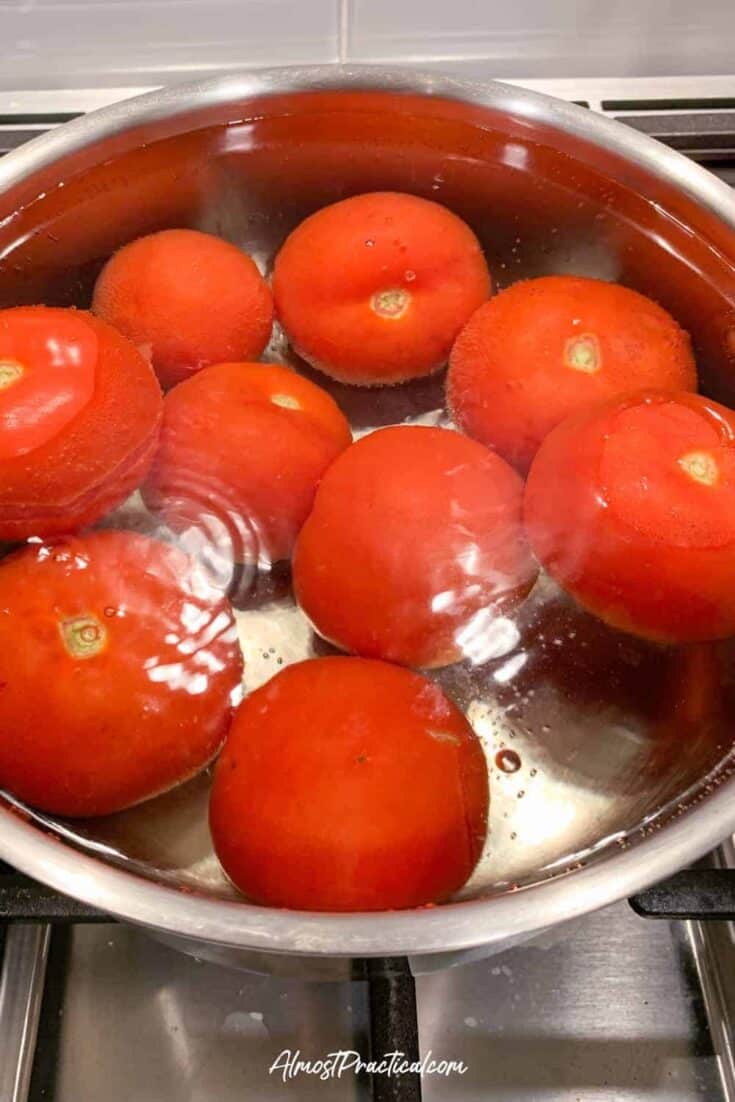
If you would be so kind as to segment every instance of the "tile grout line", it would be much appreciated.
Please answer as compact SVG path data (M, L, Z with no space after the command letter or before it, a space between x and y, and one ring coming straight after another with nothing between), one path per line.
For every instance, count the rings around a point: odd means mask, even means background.
M347 59L348 47L348 28L350 0L338 0L338 62L345 63Z

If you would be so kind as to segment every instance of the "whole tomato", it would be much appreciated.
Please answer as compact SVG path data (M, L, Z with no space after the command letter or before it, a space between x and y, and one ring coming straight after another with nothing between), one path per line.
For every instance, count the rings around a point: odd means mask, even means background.
M442 666L466 657L483 662L501 625L500 620L528 593L537 573L528 549L521 521L523 483L505 461L479 444L452 431L433 427L401 426L376 431L351 446L330 467L319 486L312 511L297 540L293 566L294 587L298 601L320 635L349 652L418 667Z
M643 392L602 403L562 422L544 441L530 470L525 497L525 520L531 543L543 566L581 605L614 627L662 642L695 642L735 635L735 412L696 394Z
M491 447L525 474L544 437L563 419L586 406L640 388L697 390L697 375L689 337L663 308L645 296L623 286L594 279L563 275L537 278L516 283L479 308L458 336L451 353L447 384L447 403L457 424L469 435Z
M225 363L206 368L167 394L159 449L143 492L147 503L178 530L197 528L240 561L264 565L289 558L297 535L311 507L317 484L332 461L352 440L349 425L330 395L286 366L271 364Z
M412 672L381 662L336 656L291 665L241 703L216 769L210 807L210 825L217 855L236 886L258 903L304 910L367 911L412 907L445 899L464 886L481 853L486 833L488 806L487 768L482 747L466 719L435 684Z
M406 193L375 192L346 199L317 211L292 231L275 259L273 286L277 314L295 350L315 367L341 382L365 385L396 383L431 373L445 364L454 338L477 307L488 298L492 285L479 240L462 220L440 204Z
M157 441L162 411L161 390L149 365L134 346L109 325L90 314L75 310L36 306L0 310L0 540L13 541L70 532L94 522L125 499L142 481L152 460Z
M272 330L273 308L271 293L253 260L236 246L216 236L189 229L170 229L147 235L124 246L108 260L95 285L92 309L147 353L162 384L167 387L185 379L203 367L226 360L257 359L267 344Z
M109 530L47 544L30 545L0 562L0 785L22 800L45 811L68 816L92 816L114 812L158 794L196 774L217 752L230 722L232 697L241 680L242 659L230 605L186 556L171 546L136 534Z

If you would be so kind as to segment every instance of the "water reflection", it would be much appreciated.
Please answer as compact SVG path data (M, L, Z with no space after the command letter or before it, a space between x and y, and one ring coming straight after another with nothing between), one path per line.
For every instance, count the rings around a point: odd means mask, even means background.
M94 280L108 254L133 237L172 225L192 226L222 234L254 253L266 271L280 242L301 218L323 204L372 188L398 188L441 200L470 222L483 242L497 286L556 271L616 278L659 300L692 334L708 390L725 402L733 398L735 276L731 265L650 196L637 193L559 151L533 143L533 122L508 119L508 133L433 114L434 107L388 113L381 102L359 112L307 111L199 131L140 148L81 174L0 222L0 305L36 301L86 307ZM467 660L433 675L468 713L486 746L493 794L489 844L470 891L540 876L543 867L565 868L581 850L629 828L705 773L731 747L735 702L735 654L732 643L686 651L664 650L612 632L574 607L543 579L525 606L509 617L478 617L462 641ZM234 568L226 533L164 532L135 500L112 523L176 540L207 565L218 590L232 595L247 662L247 688L260 684L286 663L335 650L315 637L291 599L287 568ZM206 827L205 778L107 821L74 827L83 845L110 837L119 851L189 887L228 892L213 866ZM292 357L277 330L267 358L291 363L336 396L359 435L372 427L400 422L444 424L442 374L399 388L365 392L327 381ZM512 747L522 766L511 774L494 767L495 753Z

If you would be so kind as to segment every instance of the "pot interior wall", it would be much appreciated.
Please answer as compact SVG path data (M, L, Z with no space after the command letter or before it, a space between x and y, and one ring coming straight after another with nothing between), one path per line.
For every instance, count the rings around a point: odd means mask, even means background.
M445 204L469 222L483 243L497 286L548 273L574 273L621 281L661 301L692 334L705 392L735 405L735 270L721 232L708 236L705 214L674 192L664 204L654 184L630 186L602 151L596 161L588 147L577 156L539 126L411 96L333 93L285 97L232 107L214 124L151 141L110 157L102 145L95 164L68 176L64 162L37 188L44 193L15 210L12 194L0 199L0 307L33 302L87 307L95 276L112 250L141 234L164 227L191 226L223 236L251 252L266 272L287 232L312 210L350 194L379 189L407 190ZM488 895L549 877L628 845L676 814L727 774L735 726L735 649L731 643L665 649L613 632L573 605L545 578L500 637L479 639L471 660L432 674L468 713L486 748L493 800L486 852L465 895ZM207 774L185 786L124 814L79 824L37 821L74 845L91 848L103 859L130 865L146 876L221 896L233 895L211 851L206 822ZM252 688L290 661L330 649L314 637L290 598L286 572L275 570L270 577L231 578L247 665L246 688ZM368 392L326 383L358 430L406 420L445 424L440 376L408 386ZM134 499L113 520L152 531L155 523ZM267 354L311 374L277 332ZM496 767L497 751L515 749L522 765L511 774Z

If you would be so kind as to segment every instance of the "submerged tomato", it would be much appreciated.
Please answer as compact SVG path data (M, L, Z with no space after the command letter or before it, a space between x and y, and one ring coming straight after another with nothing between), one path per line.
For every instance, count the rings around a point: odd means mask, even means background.
M689 338L670 315L655 302L624 286L576 276L549 276L516 283L479 309L461 332L453 348L447 380L447 403L458 425L471 436L493 448L524 473L545 436L566 417L588 405L643 387L696 391L697 375Z
M94 391L96 368L99 351L96 333L82 318L71 312L57 312L9 310L0 313L0 460L12 458L41 446L63 429L90 400Z
M0 785L24 801L48 812L71 816L105 815L154 796L198 772L215 755L230 722L232 694L240 682L242 663L234 619L229 605L185 555L166 544L127 532L103 531L85 537L26 547L0 562Z
M311 507L318 482L331 462L351 441L350 427L331 396L287 367L271 364L226 363L208 367L166 395L160 446L144 490L146 502L179 531L192 527L200 529L218 543L226 542L238 560L265 564L289 558L295 538Z
M210 808L210 824L216 852L230 878L245 894L259 903L305 910L366 911L412 907L443 900L461 888L479 859L485 838L488 807L487 768L482 747L466 719L435 684L414 673L380 662L341 657L312 660L291 666L247 698L239 708L216 769Z
M12 541L73 531L98 519L123 500L139 485L151 462L158 435L162 409L161 392L153 372L138 351L114 329L86 312L40 306L15 308L0 312L0 540Z
M582 605L613 626L660 641L691 642L735 634L735 412L694 394L643 393L614 400L566 420L548 436L532 465L526 489L525 518L532 545L543 565Z
M490 294L491 280L478 240L467 225L444 206L410 194L375 192L343 200L314 213L290 234L275 260L273 287L278 316L294 348L306 361L336 379L359 385L395 383L430 373L445 364L453 339L472 313Z
M188 229L170 229L145 236L123 247L106 263L95 285L92 309L149 354L154 368L164 387L175 384L207 365L233 359L257 359L267 344L272 330L273 306L270 290L249 255L219 237Z
M313 509L300 534L294 556L294 586L298 601L320 634L347 651L419 667L442 666L466 656L483 661L502 627L498 620L531 589L536 572L526 544L521 522L523 485L518 475L498 456L460 434L440 428L403 426L384 429L364 437L340 456L325 475L318 490Z

